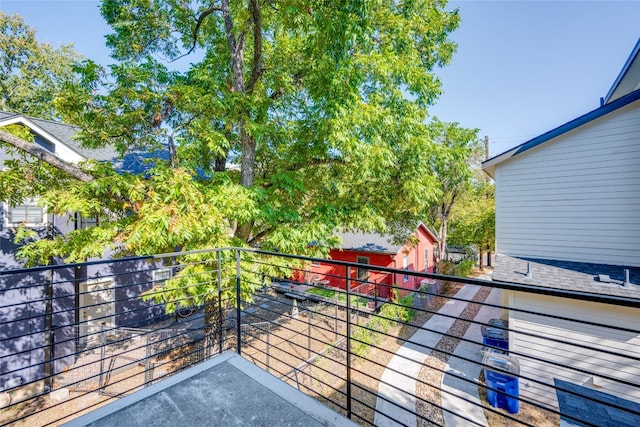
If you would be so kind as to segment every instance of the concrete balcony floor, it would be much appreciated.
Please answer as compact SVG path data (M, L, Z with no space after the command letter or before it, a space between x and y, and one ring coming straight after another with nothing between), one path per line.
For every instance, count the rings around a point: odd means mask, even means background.
M357 426L353 422L232 352L228 351L137 392L97 409L64 425L67 426L119 427L124 426L230 426L234 425L251 426Z

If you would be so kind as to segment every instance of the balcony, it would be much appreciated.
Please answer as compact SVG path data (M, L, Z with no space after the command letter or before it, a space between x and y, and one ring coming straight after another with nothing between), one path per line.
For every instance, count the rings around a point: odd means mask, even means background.
M209 425L226 425L232 420L241 424L358 425L394 426L399 425L483 426L636 425L640 417L640 329L624 320L640 313L640 300L636 299L368 266L368 278L358 275L358 264L233 248L42 267L0 272L0 425L86 425L144 424L146 416L166 425L196 425L207 419ZM321 277L309 274L312 264L331 264L330 272ZM132 408L156 407L149 415ZM382 280L409 275L409 281ZM187 390L188 399L177 398Z

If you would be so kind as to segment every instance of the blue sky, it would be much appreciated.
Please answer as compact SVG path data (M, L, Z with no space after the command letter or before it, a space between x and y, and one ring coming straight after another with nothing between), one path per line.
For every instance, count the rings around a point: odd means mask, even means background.
M479 129L479 136L489 136L491 154L495 155L598 107L600 98L606 94L640 36L640 0L624 1L451 1L448 7L460 9L462 21L459 29L450 36L458 43L458 50L449 66L436 71L442 80L444 93L429 112L442 120L457 122L466 127ZM72 43L80 53L104 64L110 63L109 53L104 44L104 35L110 31L100 16L96 0L0 0L0 11L21 15L29 25L37 28L39 40L55 44Z

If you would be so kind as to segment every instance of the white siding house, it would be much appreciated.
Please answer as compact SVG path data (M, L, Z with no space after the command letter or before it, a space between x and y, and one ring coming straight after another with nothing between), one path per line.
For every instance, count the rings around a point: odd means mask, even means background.
M126 327L143 325L163 315L163 307L132 298L131 294L139 294L152 286L151 264L146 261L133 261L114 264L105 263L59 270L47 281L44 272L0 276L0 382L0 390L6 398L9 394L4 392L7 383L25 384L18 390L14 390L11 398L14 402L45 390L43 379L48 377L48 371L58 374L74 362L77 350L76 344L88 341L86 335L107 327ZM13 124L23 125L32 132L35 146L67 162L76 163L89 159L112 163L116 171L142 173L148 166L142 154L147 154L151 158L167 158L134 151L121 158L113 148L89 149L84 147L73 137L81 129L62 123L30 117L15 113L0 111L0 127ZM97 225L97 218L84 218L78 214L69 213L55 214L36 204L35 199L27 199L16 205L0 200L0 270L20 269L25 264L15 255L20 247L15 241L16 229L20 224L28 227L41 238L51 238L57 235L64 235L79 229ZM4 162L17 158L13 151L0 147L0 169L4 167ZM45 287L49 282L55 289L48 293ZM106 253L105 259L111 258L111 253ZM54 263L62 262L55 258Z
M640 39L610 91L597 109L484 162L483 168L496 182L496 258L493 280L605 295L637 300L640 296ZM640 310L619 305L512 292L503 293L509 312L509 351L520 359L522 376L542 382L523 380L520 396L557 408L554 379L566 381L640 403ZM599 356L588 347L603 349L607 357Z
M500 164L495 170L496 190L496 251L504 254L575 261L640 266L640 164L640 99L557 137L528 151L526 155L516 156Z
M540 382L522 380L521 396L552 407L556 407L556 395L553 386L555 378L590 387L630 400L640 402L640 365L637 361L640 335L624 330L637 327L638 309L617 306L614 310L603 304L515 292L510 292L508 304L510 308L509 327L517 332L511 332L510 345L514 352L525 353L531 357L518 356L521 366L521 375L525 378L534 378ZM608 349L625 356L609 356L600 349ZM596 326L586 323L596 319L609 327ZM577 321L561 320L549 316L569 317ZM542 316L525 312L534 311L547 314ZM611 330L610 325L623 329ZM547 360L554 363L545 363L541 360ZM635 385L624 384L630 382Z

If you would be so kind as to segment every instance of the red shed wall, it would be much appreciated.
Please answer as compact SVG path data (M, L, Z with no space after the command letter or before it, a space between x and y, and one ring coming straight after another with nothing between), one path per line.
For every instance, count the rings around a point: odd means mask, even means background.
M371 266L367 283L372 284L381 284L384 286L376 286L378 296L382 298L387 298L389 293L389 289L392 284L392 275L382 272L375 272L375 266L394 268L393 255L389 254L383 254L360 251L339 250L335 249L330 251L330 258L334 260L350 262L357 262L357 257L367 257ZM302 274L296 275L296 279L310 282L314 280L328 280L330 286L342 289L346 289L346 267L327 263L314 263L309 267L309 271L306 275ZM352 280L351 289L353 289L360 285L366 285L365 283L357 281L357 267L351 268L350 276ZM364 293L371 290L364 286L360 291Z
M360 251L340 250L335 249L330 251L330 259L349 262L357 262L357 257L361 256L369 258L370 269L368 283L376 284L377 295L382 298L388 298L391 286L396 285L400 288L408 291L420 288L420 279L409 275L407 282L404 278L404 274L391 274L375 271L375 266L402 269L404 256L408 255L408 271L424 271L433 272L433 250L436 240L423 224L416 229L414 234L418 242L416 246L405 245L397 254L385 254ZM296 280L310 282L314 280L329 280L329 286L346 289L346 267L333 265L326 263L317 263L311 265L307 274L296 274ZM357 269L353 267L351 272L352 284L352 290L362 283L356 280ZM360 288L364 292L365 288Z
M418 243L413 247L407 244L401 249L395 257L394 261L397 268L404 268L404 257L408 256L408 263L407 270L411 271L428 272L433 272L433 248L436 242L435 238L428 231L425 226L421 225L417 229L414 235L417 239ZM405 274L395 274L394 282L400 289L413 290L419 288L421 279L410 275L405 282ZM424 253L428 250L427 254Z

